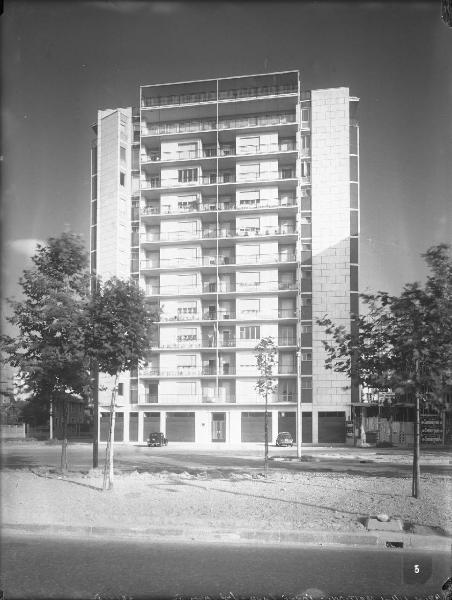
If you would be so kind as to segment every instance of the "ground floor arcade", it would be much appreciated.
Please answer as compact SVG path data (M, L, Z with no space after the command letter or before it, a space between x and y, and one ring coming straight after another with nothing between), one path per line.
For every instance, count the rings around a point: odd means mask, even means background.
M264 442L265 411L263 407L251 407L241 406L239 410L218 406L209 410L181 406L157 410L120 410L116 412L115 427L115 441L127 443L144 443L151 432L163 432L170 442L223 443ZM302 409L302 443L346 443L346 421L349 417L346 409L336 407L324 408L316 410L309 406ZM295 440L297 432L297 415L295 407L272 407L268 411L268 429L270 443L274 443L279 432L290 432ZM106 408L101 408L99 416L99 441L107 441L110 415Z

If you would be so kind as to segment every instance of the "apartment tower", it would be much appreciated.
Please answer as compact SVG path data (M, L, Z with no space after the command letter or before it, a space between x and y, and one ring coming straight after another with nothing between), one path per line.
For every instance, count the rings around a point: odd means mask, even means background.
M139 107L99 111L92 153L91 267L102 277L130 277L161 310L158 332L150 342L146 363L120 378L115 436L116 441L143 442L151 431L163 431L170 441L233 443L260 442L264 436L264 404L254 388L258 375L254 348L261 338L271 336L277 345L276 390L268 402L270 440L274 442L279 431L301 435L302 443L344 442L352 402L358 401L358 391L345 376L324 369L323 332L315 320L327 313L336 323L351 327L351 313L358 311L359 182L357 100L346 87L307 91L302 88L298 70L274 73L141 86ZM99 439L107 439L109 392L100 392Z

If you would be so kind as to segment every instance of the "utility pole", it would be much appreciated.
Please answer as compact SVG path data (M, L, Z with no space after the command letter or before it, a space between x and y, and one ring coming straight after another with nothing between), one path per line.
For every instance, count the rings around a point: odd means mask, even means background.
M96 360L95 362L93 360L91 369L92 383L93 412L93 469L98 468L99 426L99 399L98 395L99 387L99 374Z
M301 402L302 398L301 393L301 351L298 347L297 354L297 417L296 437L297 451L297 458L301 458L302 429L302 409Z
M413 458L412 496L415 498L420 498L420 466L419 462L420 450L420 396L418 388L419 382L419 359L416 359L416 382L415 405L414 435Z

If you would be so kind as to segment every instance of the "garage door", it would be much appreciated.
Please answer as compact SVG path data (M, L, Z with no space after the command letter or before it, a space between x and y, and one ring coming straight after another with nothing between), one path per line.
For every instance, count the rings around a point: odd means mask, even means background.
M243 412L241 416L241 442L265 442L265 437L264 425L265 421L265 412ZM272 426L271 415L269 412L268 417L268 439L271 440L272 436Z
M136 412L131 412L129 415L129 441L138 441L138 413Z
M302 443L312 443L312 412L302 412Z
M145 412L143 419L143 440L146 441L150 433L157 433L161 431L160 424L160 412Z
M292 436L295 442L296 440L296 412L278 412L278 433L283 432L289 432Z
M176 413L167 413L166 428L166 433L169 441L195 442L195 412L178 412Z
M346 439L346 427L345 412L318 412L318 443L345 443Z
M115 427L114 438L116 442L122 442L124 437L124 413L118 411L115 418ZM108 440L108 436L110 424L110 413L101 413L100 422L100 442L105 441L104 442Z

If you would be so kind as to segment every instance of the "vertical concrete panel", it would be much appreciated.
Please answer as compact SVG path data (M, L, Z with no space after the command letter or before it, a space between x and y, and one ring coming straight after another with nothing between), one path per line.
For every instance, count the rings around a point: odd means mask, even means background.
M349 88L312 90L312 254L313 270L312 275L313 297L313 407L337 407L337 411L350 403L350 390L346 389L350 382L344 375L325 370L324 363L326 356L322 344L324 336L323 329L316 324L316 319L327 314L337 324L345 325L349 330L350 322L350 216L349 155ZM317 435L316 419L313 415L313 443Z

